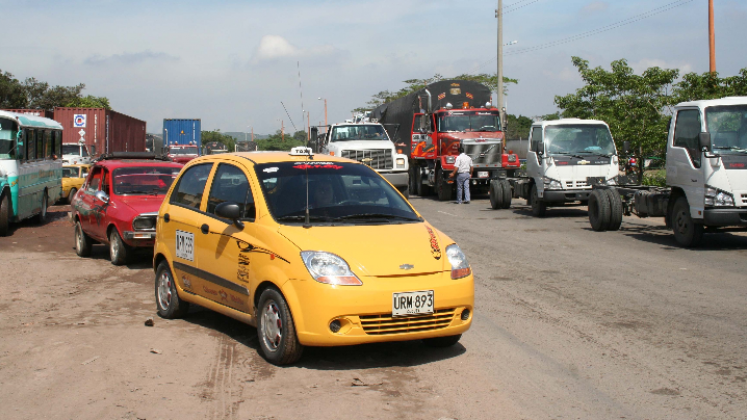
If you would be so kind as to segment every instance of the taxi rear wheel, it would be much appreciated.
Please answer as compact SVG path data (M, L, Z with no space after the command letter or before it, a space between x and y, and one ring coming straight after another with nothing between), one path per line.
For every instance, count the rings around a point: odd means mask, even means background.
M449 347L458 343L461 337L461 334L458 335L442 337L438 337L426 339L423 340L424 344L430 347L439 348Z
M182 318L189 311L189 303L183 301L179 298L174 281L173 276L167 262L163 261L159 265L156 272L155 283L155 294L157 306L157 311L159 316L166 319L173 319Z
M275 289L270 288L263 291L259 299L257 332L261 350L265 358L270 362L277 365L283 365L293 363L301 357L303 349L297 338L291 313L286 302L281 293Z

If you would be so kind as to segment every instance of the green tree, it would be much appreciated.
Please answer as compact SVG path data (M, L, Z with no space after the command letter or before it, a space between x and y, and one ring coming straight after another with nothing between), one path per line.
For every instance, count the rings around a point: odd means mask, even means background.
M724 78L720 78L717 73L713 73L707 72L699 75L693 72L684 75L681 81L675 85L673 93L676 102L681 102L708 99L716 99L731 96L743 96L747 95L747 68L742 68L738 75Z
M92 95L88 95L84 97L75 97L72 101L68 102L65 106L69 107L92 108L103 108L111 110L112 109L110 104L108 98L104 97L97 97Z
M221 143L226 146L226 149L230 152L235 151L235 139L229 135L221 133L219 129L214 131L202 131L202 147L212 142L217 142Z
M46 82L40 81L32 77L26 79L22 82L14 78L12 74L0 71L0 108L21 108L51 110L57 107L111 108L108 98L89 95L84 97L81 93L85 88L83 83L73 86L51 86Z
M533 121L531 118L521 115L507 114L508 125L508 129L506 132L506 139L527 139L529 135L529 131Z
M285 134L284 140L280 130L264 139L257 139L256 142L259 150L265 151L269 150L280 151L288 151L293 147L306 145L306 134L302 131L298 131L293 135ZM299 133L303 133L303 141L294 135Z
M673 99L671 93L673 82L677 79L679 71L675 69L663 69L659 67L648 68L640 75L636 75L624 59L612 62L610 72L600 67L590 68L588 61L574 56L571 60L579 72L585 85L572 94L555 97L555 103L562 111L563 117L574 117L588 119L598 119L608 123L619 150L624 140L630 141L634 154L641 163L644 157L665 154L669 117L665 112L672 105ZM638 165L638 179L640 183L643 178L643 165Z
M12 109L17 108L26 108L26 98L23 86L20 81L15 78L11 73L5 72L3 73L0 69L0 108L8 108Z

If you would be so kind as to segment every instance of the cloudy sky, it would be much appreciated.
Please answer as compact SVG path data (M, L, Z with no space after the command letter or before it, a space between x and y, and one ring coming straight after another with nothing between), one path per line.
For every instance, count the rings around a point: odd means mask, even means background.
M149 132L161 132L163 118L201 118L203 130L246 131L252 125L256 133L270 133L280 128L280 120L293 129L280 101L284 102L295 125L301 130L302 109L308 110L313 125L324 121L322 97L328 100L329 122L338 122L350 117L350 109L364 105L376 91L401 89L403 80L464 73L496 72L496 0L222 0L0 0L4 39L0 46L0 69L21 78L32 77L60 86L86 83L85 94L109 97L114 109L147 121ZM637 72L654 65L702 73L708 70L707 0L695 0L630 24L552 47L519 54L520 50L558 41L611 25L680 0L505 0L504 42L519 41L505 48L505 76L520 79L507 98L509 112L531 116L554 112L553 95L570 93L582 84L570 60L575 55L607 68L612 60L625 58ZM746 66L747 4L744 0L716 0L717 65L721 76L733 75ZM302 108L298 71L299 61L303 94Z

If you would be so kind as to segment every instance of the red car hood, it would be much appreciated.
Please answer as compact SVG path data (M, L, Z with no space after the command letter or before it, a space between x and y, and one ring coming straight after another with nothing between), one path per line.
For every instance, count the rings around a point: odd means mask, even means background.
M132 196L121 196L117 198L117 203L123 204L129 207L137 214L153 212L158 212L161 205L166 195L160 195L156 196L152 195L134 195Z

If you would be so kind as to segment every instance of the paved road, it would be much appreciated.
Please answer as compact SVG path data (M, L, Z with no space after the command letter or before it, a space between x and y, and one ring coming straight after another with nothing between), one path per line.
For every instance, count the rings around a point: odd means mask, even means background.
M88 259L77 259L72 248L72 228L64 218L66 207L54 208L55 221L41 228L25 222L11 237L0 240L0 419L77 418L340 419L391 418L414 419L744 419L747 408L747 238L745 234L707 234L705 246L698 250L680 250L658 220L625 219L621 232L592 232L582 208L550 209L545 219L534 219L518 199L511 210L492 211L484 198L462 206L413 197L412 202L426 218L461 244L476 274L476 306L474 326L453 349L432 350L416 342L307 350L298 364L281 369L267 364L257 353L256 331L228 318L195 307L185 320L167 321L156 318L154 327L142 326L145 319L154 315L153 278L146 255L126 267L112 267L102 246Z

